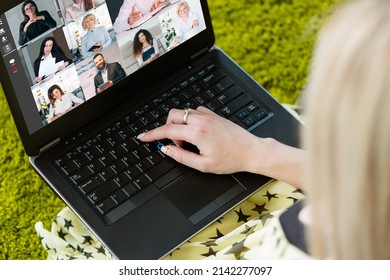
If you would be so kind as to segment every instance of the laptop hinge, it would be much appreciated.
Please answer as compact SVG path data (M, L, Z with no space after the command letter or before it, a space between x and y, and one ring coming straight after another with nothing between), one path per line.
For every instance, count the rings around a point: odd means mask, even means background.
M58 137L54 139L40 148L39 147L39 152L42 153L50 149L59 143L60 143L61 139Z
M206 47L197 52L189 58L191 59L192 60L193 60L207 52L208 52L209 49L210 48Z

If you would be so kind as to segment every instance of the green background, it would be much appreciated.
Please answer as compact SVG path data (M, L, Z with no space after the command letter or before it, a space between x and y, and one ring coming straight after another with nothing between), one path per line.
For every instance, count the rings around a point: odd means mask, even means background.
M228 1L220 0L208 0L216 36L216 44L224 50L248 72L278 100L283 103L295 104L305 84L314 41L319 28L328 15L329 8L336 0L232 0ZM52 221L58 212L65 206L31 168L20 141L2 90L0 89L0 229L0 259L46 259L47 255L41 245L34 226L37 221L42 221L47 229L50 229Z

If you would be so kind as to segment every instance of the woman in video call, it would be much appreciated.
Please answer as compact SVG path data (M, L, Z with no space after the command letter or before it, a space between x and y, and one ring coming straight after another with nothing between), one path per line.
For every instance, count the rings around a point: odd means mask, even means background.
M49 75L61 70L65 69L68 65L72 63L72 60L66 57L63 51L56 41L54 37L48 37L43 40L41 45L39 55L34 63L35 80L38 84ZM43 66L46 69L42 69Z
M185 1L181 1L177 6L177 11L178 19L175 25L176 37L174 38L172 46L174 47L178 45L184 41L188 39L197 33L197 28L199 25L199 18L196 13L192 13L189 4Z
M24 17L24 21L20 24L19 33L19 40L18 42L21 46L25 44L29 41L33 39L52 28L56 27L56 22L50 15L46 10L39 11L37 6L34 1L28 0L23 3L22 8L22 13Z
M73 0L69 7L66 8L65 17L65 19L67 22L77 18L87 11L88 11L105 2L105 0Z
M133 55L141 66L144 66L148 64L154 60L158 57L158 46L156 40L154 40L151 34L148 30L142 29L141 29L135 34L134 38L133 47Z
M84 102L85 101L77 97L73 94L69 93L64 93L60 86L55 84L51 86L48 90L48 97L50 101L49 117L48 120L49 123L55 120Z
M87 31L86 35L82 37L81 42L81 53L84 58L92 56L106 47L110 44L112 40L107 30L104 26L100 26L96 27L97 20L94 14L87 14L82 21L82 25L83 29Z
M168 0L124 0L117 17L114 23L114 29L116 33L119 33L126 30L129 30L132 26L134 24L143 17L149 13L161 7Z

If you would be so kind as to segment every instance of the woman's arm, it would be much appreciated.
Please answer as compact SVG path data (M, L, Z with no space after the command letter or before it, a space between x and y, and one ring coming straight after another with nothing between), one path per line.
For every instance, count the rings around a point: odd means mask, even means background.
M39 17L40 16L44 17L42 19L44 22L48 27L52 28L56 27L57 23L56 22L47 11L42 11L39 13Z
M252 134L241 127L218 115L204 107L200 106L195 110L191 110L188 119L187 125L183 125L184 110L173 109L170 111L166 125L160 127L140 135L139 139L146 142L164 139L172 139L177 145L164 146L161 151L181 163L204 172L208 172L220 174L227 174L245 171L263 175L287 182L297 187L302 187L302 170L304 153L302 150L287 146L271 138L260 138ZM181 148L183 141L191 143L199 149L199 154Z
M24 30L25 27L27 23L25 21L20 24L19 33L19 38L18 42L20 46L22 46L28 42L27 34Z

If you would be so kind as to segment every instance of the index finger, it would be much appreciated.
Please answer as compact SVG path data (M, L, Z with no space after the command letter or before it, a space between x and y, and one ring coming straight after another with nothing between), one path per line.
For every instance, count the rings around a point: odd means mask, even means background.
M137 136L138 139L142 141L149 142L157 140L168 139L182 141L186 141L191 142L188 136L189 136L191 129L186 125L181 124L167 123L167 124L141 134Z

